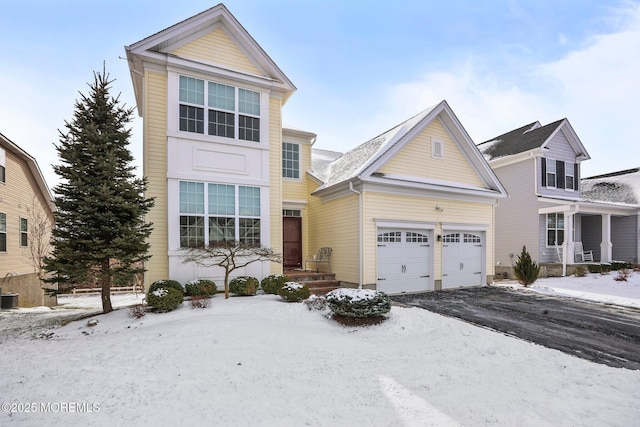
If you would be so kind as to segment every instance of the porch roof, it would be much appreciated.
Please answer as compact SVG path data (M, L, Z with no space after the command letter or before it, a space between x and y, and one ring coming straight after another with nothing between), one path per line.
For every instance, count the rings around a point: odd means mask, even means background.
M587 201L564 201L557 199L543 198L539 198L539 201L553 203L556 205L540 208L538 210L538 214L563 213L566 215L571 215L580 213L585 214L601 215L606 214L620 216L626 216L635 215L640 212L640 207L636 205L629 205L614 203Z

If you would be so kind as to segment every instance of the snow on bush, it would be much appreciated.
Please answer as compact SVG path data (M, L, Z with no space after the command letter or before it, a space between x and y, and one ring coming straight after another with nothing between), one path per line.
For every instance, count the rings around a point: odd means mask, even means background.
M147 297L147 303L157 311L160 312L165 312L173 310L179 307L182 303L184 298L181 292L174 288L157 288L149 293Z
M158 280L152 283L149 288L149 294L159 288L163 288L167 289L172 288L180 292L184 297L184 289L182 285L176 280L167 279L165 280Z
M299 302L304 300L310 297L310 289L306 286L300 284L296 282L286 282L278 291L278 295L280 295L285 301L290 302Z
M326 296L326 302L333 313L343 316L359 318L376 317L382 316L390 311L391 307L391 300L384 292L365 289L341 288L329 292Z

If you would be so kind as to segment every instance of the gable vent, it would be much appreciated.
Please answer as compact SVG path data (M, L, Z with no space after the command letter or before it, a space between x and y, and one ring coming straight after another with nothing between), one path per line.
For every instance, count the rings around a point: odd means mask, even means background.
M443 158L443 142L439 140L433 139L432 142L432 157L437 158Z

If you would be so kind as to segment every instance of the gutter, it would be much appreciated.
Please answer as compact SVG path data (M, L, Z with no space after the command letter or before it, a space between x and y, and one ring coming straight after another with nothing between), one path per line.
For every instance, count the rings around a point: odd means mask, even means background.
M359 281L358 288L362 290L363 284L363 252L362 248L363 238L363 225L362 216L363 210L362 193L354 189L352 180L349 183L349 190L353 193L358 194L358 219L359 239L358 246L359 258L358 275Z

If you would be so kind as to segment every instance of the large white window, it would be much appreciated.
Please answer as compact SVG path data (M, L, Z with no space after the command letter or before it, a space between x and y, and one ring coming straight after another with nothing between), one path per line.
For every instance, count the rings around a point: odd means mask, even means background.
M237 241L247 244L259 245L261 230L260 188L256 187L209 183L180 181L179 185L180 225L180 247L199 247L219 241Z
M562 245L564 241L564 215L561 213L551 213L547 215L546 227L547 229L547 246L551 247L558 246Z
M282 176L285 178L293 178L298 179L300 176L300 149L298 144L283 142L282 147Z
M6 252L7 250L7 232L6 213L1 213L0 211L0 252Z
M260 141L260 93L246 89L181 75L179 79L179 129L182 131L198 133L258 142Z

